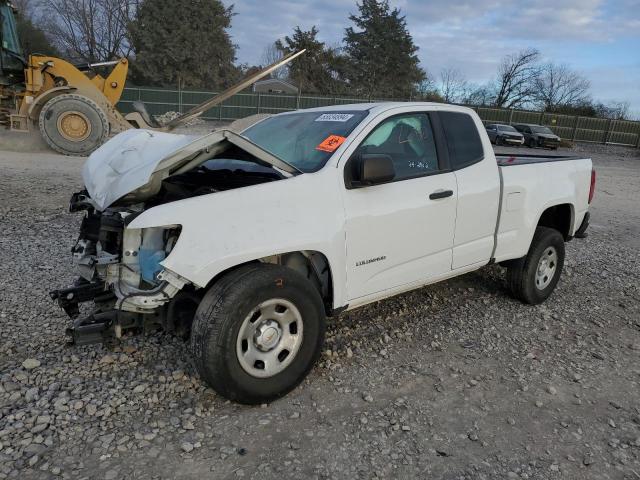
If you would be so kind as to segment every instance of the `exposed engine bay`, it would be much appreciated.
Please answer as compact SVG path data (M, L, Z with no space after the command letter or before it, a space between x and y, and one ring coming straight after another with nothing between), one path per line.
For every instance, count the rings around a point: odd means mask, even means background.
M209 160L189 171L169 177L163 181L159 194L147 201L147 207L197 196L254 185L281 179L285 177L275 169L261 165L255 158L235 146L225 153L223 158Z

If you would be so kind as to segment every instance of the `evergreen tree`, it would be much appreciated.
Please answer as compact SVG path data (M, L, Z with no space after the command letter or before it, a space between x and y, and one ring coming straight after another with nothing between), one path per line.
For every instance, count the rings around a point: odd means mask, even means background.
M16 25L21 46L25 56L35 53L57 57L61 56L59 51L50 43L43 30L34 24L30 18L29 18L21 12L16 17Z
M347 62L345 75L355 94L371 96L406 97L415 92L415 87L427 77L419 65L419 60L416 54L418 50L407 28L406 21L397 8L391 10L387 0L363 0L358 6L359 15L349 15L355 27L347 27L344 39Z
M314 25L308 32L296 27L291 37L287 36L282 40L277 40L275 44L276 48L285 55L305 49L305 53L288 65L288 80L299 88L300 92L309 93L334 93L336 84L334 68L335 52L325 46L325 44L317 39L318 30Z
M188 2L177 2L173 0L144 0L139 8L137 17L130 26L131 39L135 54L132 69L136 83L156 86L185 87L207 89L212 90L226 87L238 80L239 70L234 64L236 47L232 43L227 30L230 26L233 14L233 6L225 7L220 0L192 0Z

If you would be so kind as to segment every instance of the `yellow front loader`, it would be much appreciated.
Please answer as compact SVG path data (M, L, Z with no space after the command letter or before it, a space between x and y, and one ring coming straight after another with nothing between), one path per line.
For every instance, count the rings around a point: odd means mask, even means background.
M45 141L55 150L66 155L87 155L101 145L110 135L132 127L115 108L123 91L128 71L128 59L78 66L58 58L40 55L31 55L25 60L19 43L13 8L7 1L0 0L0 123L14 131L27 132L37 127ZM106 78L93 72L96 67L114 67Z
M26 132L33 126L37 125L43 138L54 150L67 155L87 155L105 142L108 136L132 127L115 108L123 90L127 74L128 64L126 58L111 63L116 65L106 78L96 74L90 78L75 66L58 58L30 55L25 70L25 88L15 96L16 109L9 116L11 130ZM87 65L88 69L98 65Z
M169 131L192 120L211 108L221 103L302 54L304 50L284 56L283 58L163 125L158 124L147 112L143 104L139 102L133 102L134 111L124 117L115 108L123 92L128 70L128 62L126 58L113 61L81 65L74 65L62 59L34 54L25 59L19 44L13 6L6 0L0 0L0 123L13 131L24 132L37 128L49 146L62 154L84 156L89 154L105 142L109 136L131 128ZM95 72L95 68L114 67L105 78Z

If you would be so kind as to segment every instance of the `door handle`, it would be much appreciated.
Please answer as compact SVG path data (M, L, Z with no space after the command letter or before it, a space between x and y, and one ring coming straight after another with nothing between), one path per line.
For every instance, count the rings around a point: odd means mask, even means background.
M443 191L438 191L430 194L429 197L432 200L443 199L454 195L452 190L441 190Z

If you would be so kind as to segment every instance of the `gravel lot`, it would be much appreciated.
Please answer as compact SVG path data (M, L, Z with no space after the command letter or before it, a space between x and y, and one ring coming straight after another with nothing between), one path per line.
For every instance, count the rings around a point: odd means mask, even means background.
M260 407L244 407L224 401L203 384L192 369L185 343L162 333L133 339L110 351L102 346L65 347L64 330L69 320L48 298L47 292L73 280L69 250L77 233L80 217L65 212L69 194L81 187L79 172L83 160L42 153L0 153L0 473L0 479L63 478L111 479L190 478L268 478L599 479L640 479L640 157L637 150L582 148L592 150L599 177L589 238L568 243L566 268L556 293L543 306L529 307L507 297L501 268L495 266L344 314L330 323L325 353L320 364L300 387L280 401Z

